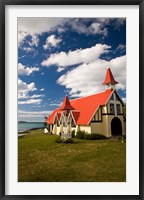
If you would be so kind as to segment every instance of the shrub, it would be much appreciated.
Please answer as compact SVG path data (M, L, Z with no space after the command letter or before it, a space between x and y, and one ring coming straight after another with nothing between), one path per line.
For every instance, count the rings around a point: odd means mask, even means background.
M85 131L80 131L78 132L77 133L76 138L81 139L85 138L84 137Z
M86 134L84 135L84 139L91 140L95 140L106 139L106 137L105 136L100 134L93 133L91 134Z
M84 134L84 139L89 140L91 140L91 134Z
M57 143L61 143L61 141L62 141L60 137L56 138L55 142Z
M73 139L70 138L66 140L62 140L59 136L58 138L56 138L55 142L58 143L73 143L74 142Z
M73 129L71 133L72 134L72 138L75 138L75 130Z
M69 139L63 141L63 143L73 143L74 142L73 139L69 138Z
M81 131L77 132L76 138L80 139L93 140L107 139L106 136L100 134L94 133L88 134L88 133L84 131Z

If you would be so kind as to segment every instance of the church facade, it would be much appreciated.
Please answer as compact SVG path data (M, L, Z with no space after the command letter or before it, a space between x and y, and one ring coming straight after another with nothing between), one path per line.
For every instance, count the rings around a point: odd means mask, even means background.
M120 96L114 86L118 83L114 78L110 68L107 68L106 77L103 83L106 87L105 91L85 97L69 100L68 96L65 97L62 105L57 109L53 111L51 115L47 119L47 123L49 131L54 134L58 135L63 132L64 127L63 119L67 116L68 121L67 128L70 133L73 129L76 133L80 131L84 131L88 134L95 133L104 135L109 138L110 137L118 135L126 135L126 120L123 114L123 108L125 105Z

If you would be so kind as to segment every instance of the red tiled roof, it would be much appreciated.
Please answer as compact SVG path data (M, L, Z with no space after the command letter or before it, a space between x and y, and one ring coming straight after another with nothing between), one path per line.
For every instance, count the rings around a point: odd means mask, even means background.
M71 106L68 96L65 96L63 103L59 109L64 110L73 110L75 109Z
M80 113L80 111L72 111L72 114L77 125L77 123Z
M62 113L57 113L58 120L60 120L61 114Z
M77 124L80 125L88 125L90 121L93 116L93 115L99 107L99 106L104 105L105 105L113 92L112 88L103 92L89 96L72 100L70 100L70 103L73 108L78 111L71 111ZM53 124L54 122L54 117L57 112L60 113L62 112L61 108L62 106L58 109L54 110L52 114L49 116L48 121L49 124Z
M105 85L111 84L114 85L119 83L115 80L111 71L110 68L107 68L107 70L105 80L103 83Z
M62 112L62 110L56 109L55 109L48 118L47 121L48 124L53 124L54 123L55 115L58 113Z

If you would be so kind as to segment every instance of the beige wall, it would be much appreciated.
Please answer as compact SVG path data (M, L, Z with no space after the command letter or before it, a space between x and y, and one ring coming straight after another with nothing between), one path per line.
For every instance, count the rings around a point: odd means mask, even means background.
M91 133L96 133L104 135L107 137L111 137L112 136L111 131L111 122L114 117L114 115L102 115L102 122L91 123L89 126L83 126L85 125L78 126L78 125L74 128L70 128L71 132L73 130L75 130L75 132L82 131L84 131L90 134ZM120 116L116 116L121 120L122 128L122 134L125 135L126 133L126 124L123 119L123 116L122 115L118 115ZM56 123L53 128L53 134L55 134L59 135L59 134L62 130L62 126L58 127L57 127Z
M84 131L88 133L91 133L91 126L90 125L88 126L80 125L80 131Z
M59 135L61 131L61 128L57 126L57 130L56 134Z
M91 133L96 133L101 134L103 132L102 128L103 130L102 123L98 122L99 123L91 123Z
M57 124L54 124L53 129L53 134L57 134Z
M102 113L107 113L107 106L102 106Z
M113 115L103 115L102 119L103 117L102 123L91 123L91 133L96 133L104 135L107 137L111 137L112 136L111 131L111 122L114 117ZM122 134L125 135L126 131L125 123L123 119L123 117L121 114L120 116L116 116L121 120L122 128Z
M111 131L109 125L109 119L107 115L103 115L102 118L102 122L91 123L91 133L96 133L104 135L107 137L110 137L111 135Z

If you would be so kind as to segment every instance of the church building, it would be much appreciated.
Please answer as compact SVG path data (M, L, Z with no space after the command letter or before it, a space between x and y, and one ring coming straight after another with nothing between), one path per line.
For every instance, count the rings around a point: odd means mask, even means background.
M95 133L104 135L109 138L110 137L120 135L126 135L126 120L123 114L123 108L125 104L124 103L116 90L115 85L119 83L114 79L114 78L110 68L107 68L105 80L102 84L106 87L105 91L85 97L69 100L68 96L65 97L63 102L61 106L53 111L49 117L47 118L47 122L48 128L51 133L59 135L63 130L63 119L67 114L68 120L68 129L70 132L75 129L75 133L80 131L84 131L88 134Z

